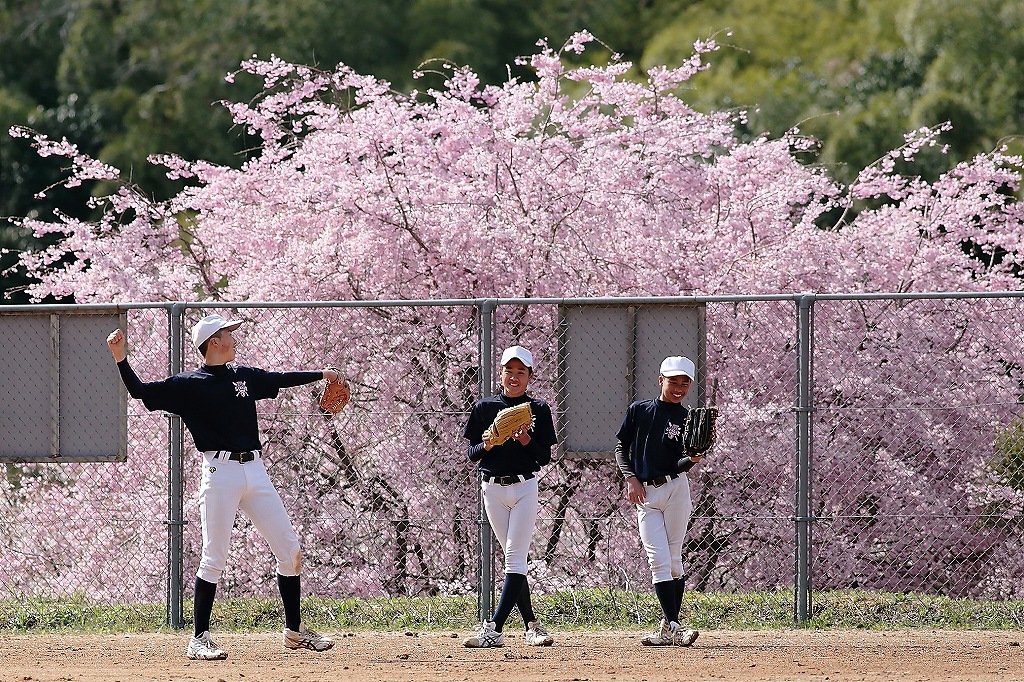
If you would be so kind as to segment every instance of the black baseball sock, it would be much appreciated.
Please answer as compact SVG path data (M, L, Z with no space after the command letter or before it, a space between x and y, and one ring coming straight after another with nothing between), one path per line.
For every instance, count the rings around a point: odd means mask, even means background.
M675 587L674 606L674 610L677 622L681 610L681 606L684 594L685 586L685 577L673 579L673 582Z
M664 615L665 620L670 622L678 620L678 608L676 605L676 586L674 580L660 582L654 583L654 589Z
M288 629L296 631L300 628L301 618L300 604L301 592L301 583L300 576L284 576L277 573L277 581L283 604L285 615L285 625Z
M528 581L524 575L523 586L516 604L527 628L532 621L537 620L533 610L530 590Z
M515 573L506 573L503 588L499 602L494 612L493 619L496 625L496 631L501 632L505 623L513 608L517 603L521 594L526 581L526 575Z
M194 625L194 635L197 637L209 630L211 615L217 587L217 584L209 582L197 577L195 583L195 589L193 615Z

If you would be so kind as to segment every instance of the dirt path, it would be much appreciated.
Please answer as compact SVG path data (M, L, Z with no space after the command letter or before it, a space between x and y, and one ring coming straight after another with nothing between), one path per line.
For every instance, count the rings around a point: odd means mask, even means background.
M793 631L706 631L692 648L650 648L639 645L638 632L623 633L557 632L553 648L528 648L520 636L507 639L504 648L472 651L461 646L462 633L332 633L339 644L323 654L287 651L280 646L280 635L265 633L214 636L230 657L220 662L189 661L183 656L187 634L73 635L5 635L0 652L0 679L4 682L112 682L209 680L215 682L313 682L321 680L451 682L475 680L530 682L653 682L663 680L825 680L832 682L891 680L910 682L921 680L1024 680L1024 632L1006 631L903 630L878 632Z

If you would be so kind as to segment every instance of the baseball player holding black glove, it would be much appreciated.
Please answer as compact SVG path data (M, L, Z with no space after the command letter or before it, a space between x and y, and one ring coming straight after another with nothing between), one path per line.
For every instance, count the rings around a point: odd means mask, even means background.
M234 364L235 342L232 334L243 322L228 321L219 315L206 316L192 329L192 340L205 362L197 369L185 371L161 381L143 384L127 361L125 334L118 328L106 338L128 392L151 411L160 410L180 415L203 459L203 471L199 502L203 541L202 554L195 583L194 633L185 652L189 659L218 660L228 657L210 638L209 625L218 580L225 569L235 515L240 509L268 542L277 560L277 580L285 611L284 647L323 651L332 648L333 641L305 627L300 614L300 579L301 557L299 541L276 489L270 480L262 460L255 401L277 397L279 389L307 384L322 379L338 381L337 369L277 373Z
M557 442L550 408L547 403L526 395L527 386L533 375L533 358L530 351L520 346L511 346L500 357L502 394L482 399L475 404L464 430L464 435L469 441L468 458L478 465L482 480L481 484L486 515L505 555L505 580L499 601L490 620L482 622L479 633L464 640L465 647L486 648L504 646L503 628L514 606L518 607L526 628L525 641L532 646L550 646L554 641L534 613L527 578L527 558L536 524L539 505L536 472L551 461L551 447ZM532 426L522 426L508 439L496 445L492 440L495 429L491 428L500 411L528 402L534 419Z
M682 550L692 510L692 505L686 473L701 456L689 456L683 440L688 411L681 403L686 396L695 375L695 364L688 358L673 355L662 362L658 381L661 391L657 399L636 402L630 405L616 436L615 459L626 481L626 498L636 507L640 537L648 557L655 592L663 613L659 630L644 637L641 643L653 646L679 645L688 647L699 637L697 630L684 628L678 623L684 588Z

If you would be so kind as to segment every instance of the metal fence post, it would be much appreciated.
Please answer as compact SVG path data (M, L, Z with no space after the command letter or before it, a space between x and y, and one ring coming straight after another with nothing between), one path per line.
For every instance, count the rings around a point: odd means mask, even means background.
M798 296L798 337L796 426L796 480L795 529L796 539L794 614L797 623L804 623L808 619L811 607L811 538L812 534L810 465L812 460L811 417L813 410L812 388L813 384L813 312L814 296L810 294Z
M168 483L167 551L168 565L167 620L171 628L180 629L184 628L183 609L183 574L184 570L183 543L184 520L183 516L184 500L183 459L182 453L183 439L182 421L178 415L169 415ZM171 376L182 370L182 321L185 310L184 304L176 303L169 309L169 342L168 369Z
M493 607L494 579L493 575L492 534L479 486L477 486L478 497L479 539L479 571L478 600L480 621L488 620ZM480 307L480 382L480 396L492 396L494 383L493 350L493 318L496 305L496 300L485 300Z

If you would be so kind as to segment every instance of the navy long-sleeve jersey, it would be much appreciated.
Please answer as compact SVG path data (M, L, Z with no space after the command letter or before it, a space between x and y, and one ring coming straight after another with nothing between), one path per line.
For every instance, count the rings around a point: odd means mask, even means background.
M470 460L477 463L480 470L485 476L523 475L535 472L551 461L551 447L557 443L550 406L546 402L525 395L517 398L508 398L502 395L495 395L479 400L475 405L464 429L464 437L470 441L468 456ZM489 427L500 410L520 404L529 401L534 419L534 427L530 430L531 442L525 446L512 438L501 445L485 450L482 443L483 432Z
M689 410L681 404L671 403L657 399L634 402L630 405L616 435L617 441L615 452L617 465L624 476L634 475L642 481L648 481L659 476L678 474L689 470L693 465L685 450L683 439L683 433Z
M273 372L232 363L213 366L203 365L193 370L185 371L160 381L145 383L139 379L126 358L118 363L118 369L130 396L141 400L149 411L161 410L179 415L192 436L196 448L200 451L226 450L239 452L262 449L259 433L256 408L256 400L277 398L279 389L307 384L322 379L322 371L288 372Z

